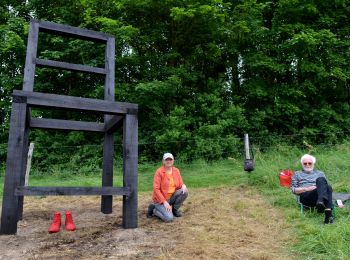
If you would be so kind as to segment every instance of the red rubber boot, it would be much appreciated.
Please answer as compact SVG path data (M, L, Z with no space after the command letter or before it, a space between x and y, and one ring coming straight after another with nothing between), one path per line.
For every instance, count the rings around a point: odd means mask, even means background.
M65 222L65 227L67 231L72 231L76 230L75 224L73 223L72 212L70 211L66 211L65 214L66 215Z
M54 212L54 216L53 221L50 227L49 228L48 232L51 233L56 233L60 231L61 221L61 216L60 212Z

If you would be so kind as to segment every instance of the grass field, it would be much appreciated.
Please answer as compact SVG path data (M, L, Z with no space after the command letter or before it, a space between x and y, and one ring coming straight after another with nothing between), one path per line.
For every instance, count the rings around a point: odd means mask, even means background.
M261 194L269 203L273 207L282 213L287 231L293 239L288 250L294 255L298 255L300 259L350 259L350 226L349 215L350 207L346 203L345 208L337 209L336 221L335 225L323 225L323 216L313 212L307 212L302 216L294 196L290 193L289 189L279 186L278 174L281 169L289 168L296 170L300 168L300 156L305 153L311 153L317 157L316 168L324 171L335 192L350 193L350 165L349 161L350 153L350 142L341 145L310 147L304 150L288 146L279 146L274 149L263 153L258 150L255 153L255 170L250 173L244 172L242 158L230 158L216 162L209 163L201 160L195 161L190 164L176 162L176 166L180 168L186 184L192 190L219 187L236 187L254 190ZM88 175L72 175L69 170L49 175L37 175L31 176L29 184L33 186L100 186L100 176ZM139 191L149 193L152 188L153 173L160 164L139 165ZM115 180L115 186L121 186L121 172L116 169ZM3 186L3 176L0 180L1 194Z

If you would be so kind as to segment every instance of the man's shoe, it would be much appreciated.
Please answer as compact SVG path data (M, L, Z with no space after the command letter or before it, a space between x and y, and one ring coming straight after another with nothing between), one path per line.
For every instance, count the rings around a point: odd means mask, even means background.
M334 222L334 218L332 217L327 218L327 216L324 221L324 224L333 224Z
M173 215L176 217L182 217L182 215L183 215L181 211L173 209Z
M317 202L316 206L318 213L323 213L325 209L325 207L324 203L320 201L321 202Z
M153 203L148 206L147 214L147 218L151 218L153 215L153 211L155 207L155 206Z

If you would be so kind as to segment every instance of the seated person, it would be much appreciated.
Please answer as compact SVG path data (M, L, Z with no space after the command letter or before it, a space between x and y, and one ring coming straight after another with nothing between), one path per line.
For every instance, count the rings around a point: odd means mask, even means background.
M154 215L166 222L172 221L174 216L177 217L181 217L182 214L179 209L189 194L186 186L183 182L179 169L173 166L174 164L174 156L170 153L164 153L162 163L163 165L159 168L158 168L154 176L153 189L153 196L152 194L153 203L149 205L147 215L147 217L151 217Z
M316 170L314 168L317 159L313 156L308 154L306 154L301 157L301 162L303 170L295 172L292 178L291 191L296 195L300 196L300 203L306 206L311 207L316 207L319 213L325 212L325 217L324 224L330 224L334 223L334 219L332 215L332 188L327 182L325 175L322 171Z

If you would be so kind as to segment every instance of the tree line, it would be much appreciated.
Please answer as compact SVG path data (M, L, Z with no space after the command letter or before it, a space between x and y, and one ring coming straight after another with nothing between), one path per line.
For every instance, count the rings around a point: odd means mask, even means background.
M231 153L238 153L243 147L238 138L247 132L251 136L265 137L268 141L280 141L280 136L299 136L288 141L293 142L338 142L348 137L350 126L349 108L350 100L349 74L350 38L350 0L247 0L243 1L209 0L65 0L49 1L41 0L13 1L0 1L0 118L1 122L0 143L7 143L12 90L22 88L23 75L29 20L33 18L104 32L116 36L116 100L139 104L139 139L141 143L154 143L140 150L140 157L157 160L162 152L170 151L184 158L191 158L207 152L214 154L212 159L217 159ZM37 69L34 91L95 98L103 98L103 78L79 73L54 71L46 68ZM103 66L104 54L103 46L78 40L44 34L40 36L38 55L43 58L95 66ZM102 137L93 133L42 131L31 132L31 139L45 146L93 144L100 144ZM33 110L34 116L71 119L102 120L101 115L88 115L70 112ZM1 152L0 157L5 158L5 152ZM45 161L45 153L39 158Z

